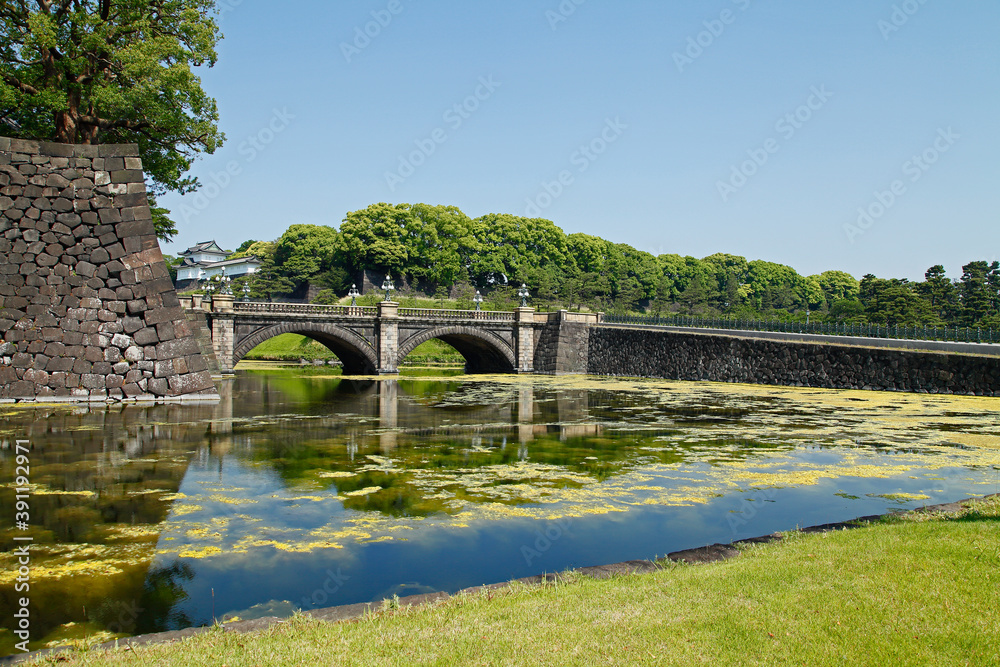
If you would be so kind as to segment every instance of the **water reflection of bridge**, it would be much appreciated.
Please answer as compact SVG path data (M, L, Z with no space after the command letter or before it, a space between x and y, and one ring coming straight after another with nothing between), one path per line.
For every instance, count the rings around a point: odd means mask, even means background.
M513 386L507 401L484 404L471 403L457 407L452 399L441 405L418 396L409 396L396 378L375 380L333 380L324 398L341 415L347 413L373 421L347 425L345 434L354 443L377 435L381 451L386 452L396 449L400 435L428 437L435 435L454 437L459 434L472 438L485 433L516 428L519 442L524 445L542 435L559 433L559 440L600 435L604 430L599 424L587 423L589 410L587 390L561 390L553 397L536 402L534 385L522 384ZM270 403L275 389L267 375L256 378L245 378L240 398L234 397L234 380L223 381L220 386L221 400L215 406L210 428L216 448L226 440L217 436L232 435L235 424L246 424L240 405ZM443 413L463 419L443 421ZM319 428L328 429L330 425L325 424Z

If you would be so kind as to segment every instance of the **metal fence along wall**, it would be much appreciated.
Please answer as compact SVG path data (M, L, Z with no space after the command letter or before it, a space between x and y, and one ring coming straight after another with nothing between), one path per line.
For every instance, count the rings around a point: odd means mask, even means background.
M603 318L604 323L647 326L660 326L751 331L833 335L889 339L966 342L970 343L1000 343L1000 330L965 327L939 327L907 325L881 325L838 323L805 323L739 319L733 318L709 318L693 316L659 317L629 316L605 314Z

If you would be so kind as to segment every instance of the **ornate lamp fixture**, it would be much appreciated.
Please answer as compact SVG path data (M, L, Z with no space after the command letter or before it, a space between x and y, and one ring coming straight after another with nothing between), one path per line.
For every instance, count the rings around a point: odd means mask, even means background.
M383 283L381 289L385 291L385 296L384 301L386 302L390 301L390 292L395 290L394 284L389 274L387 274Z
M527 307L527 300L530 295L530 292L526 285L527 284L522 283L522 285L518 292L518 296L522 301L522 307Z
M475 306L475 311L481 311L481 304L484 300L480 292L477 290L473 299Z
M351 298L351 306L356 306L356 300L359 295L360 297L360 292L356 289L356 284L352 284L352 286L348 293Z

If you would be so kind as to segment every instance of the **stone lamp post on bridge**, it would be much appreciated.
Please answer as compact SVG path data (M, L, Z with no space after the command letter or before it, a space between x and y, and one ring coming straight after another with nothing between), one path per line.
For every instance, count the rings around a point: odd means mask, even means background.
M393 374L398 373L397 362L399 344L398 325L398 303L390 301L390 293L395 289L391 276L387 274L381 288L385 293L385 298L378 306L378 322L377 326L379 365L378 374Z
M385 293L385 297L383 302L390 302L390 292L395 290L394 284L391 278L390 274L387 274L381 288Z
M521 287L518 291L518 297L522 299L521 307L526 309L527 305L527 300L531 293L524 282Z
M517 344L517 366L516 371L520 373L530 373L534 371L534 333L533 329L535 310L527 305L527 300L531 293L523 282L517 294L521 301L521 307L517 308L515 312Z

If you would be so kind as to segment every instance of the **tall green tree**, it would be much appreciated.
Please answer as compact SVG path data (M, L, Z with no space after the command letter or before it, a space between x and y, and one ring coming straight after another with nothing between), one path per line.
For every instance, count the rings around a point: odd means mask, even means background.
M251 244L244 252L255 257L261 262L261 266L256 273L249 277L239 279L237 284L234 284L234 292L242 292L244 281L249 283L251 297L258 299L270 299L277 295L284 295L291 294L296 288L295 283L286 276L283 267L275 261L275 254L276 242L269 242L259 241Z
M824 294L825 299L829 305L841 300L849 300L856 299L859 293L859 281L850 274L842 271L834 270L829 270L812 277L816 279Z
M748 273L749 291L759 310L766 311L776 308L780 310L805 308L808 298L815 297L815 285L806 285L805 279L789 266L761 260L748 261Z
M917 293L912 283L905 279L880 279L868 273L860 282L860 300L864 306L867 319L870 323L889 325L910 325L935 323L935 316L930 304Z
M440 285L452 285L468 279L467 267L471 260L471 256L477 252L477 245L472 228L472 221L456 206L433 206L425 204L414 204L411 210L412 215L406 230L405 242L407 246L412 275Z
M528 282L534 273L542 269L552 269L561 274L563 268L567 266L567 241L565 233L551 221L538 218L525 218L508 214L488 214L473 220L473 230L478 252L471 257L469 269L470 277L477 286L496 284Z
M690 256L681 256L677 254L664 254L657 257L661 272L668 285L669 299L676 300L681 291L685 289L700 266L700 260Z
M952 319L956 310L958 293L954 284L947 276L943 265L934 265L925 272L925 281L918 286L918 290L927 301L942 323L946 323Z
M993 300L990 293L989 276L991 268L986 261L974 261L963 266L963 272L958 289L961 302L961 316L962 324L973 327L989 314Z
M409 266L409 255L406 240L413 223L410 204L399 204L377 203L358 211L349 212L340 225L340 239L337 262L354 272L366 269L399 273Z
M273 246L273 261L280 269L281 274L289 280L296 290L311 281L315 281L324 273L331 269L338 242L338 232L333 227L304 224L297 224L289 227Z
M987 277L987 283L990 302L990 315L995 318L1000 315L1000 261L994 260L990 265Z
M225 137L217 128L218 115L215 101L204 92L193 68L216 64L216 44L221 35L214 19L215 0L21 0L0 2L0 115L12 122L14 137L69 143L137 143L150 185L150 200L158 235L167 241L176 231L165 210L157 207L154 197L169 190L185 193L198 189L198 180L185 175L198 153L213 153Z

